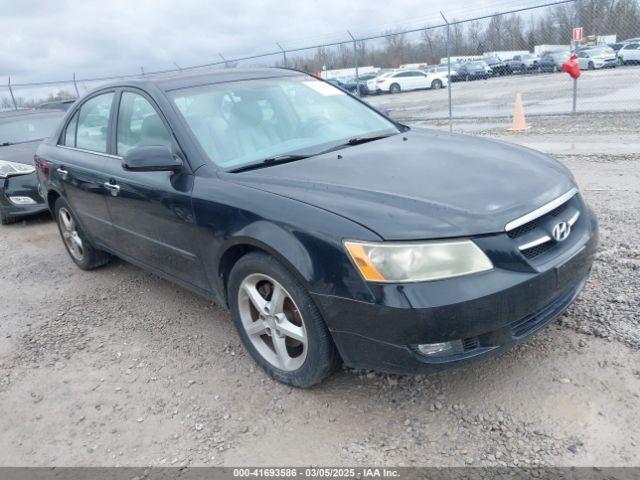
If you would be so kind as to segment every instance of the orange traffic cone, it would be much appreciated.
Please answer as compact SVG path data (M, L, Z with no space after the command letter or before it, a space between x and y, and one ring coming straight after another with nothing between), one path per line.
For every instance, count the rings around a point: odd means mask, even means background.
M526 121L523 109L521 93L517 93L515 103L514 114L513 116L512 127L507 130L517 132L526 130L529 128Z

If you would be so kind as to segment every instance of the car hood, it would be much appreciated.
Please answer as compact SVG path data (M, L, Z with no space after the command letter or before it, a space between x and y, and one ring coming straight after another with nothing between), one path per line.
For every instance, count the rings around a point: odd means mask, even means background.
M385 239L398 240L440 238L476 235L503 231L506 224L560 196L574 186L573 178L567 169L555 160L543 154L523 147L487 139L420 129L295 162L228 175L235 182L322 208L361 224Z
M37 141L26 142L5 146L0 146L0 160L4 160L24 164L33 165L34 163L33 157L36 152L38 146L41 142L41 140L35 140Z

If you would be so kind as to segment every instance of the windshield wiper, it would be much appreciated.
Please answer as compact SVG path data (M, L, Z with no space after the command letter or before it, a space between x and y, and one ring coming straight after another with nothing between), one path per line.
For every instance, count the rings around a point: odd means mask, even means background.
M279 164L287 163L308 158L310 157L310 155L294 154L285 154L266 158L258 161L254 162L229 170L229 172L235 173L245 171L263 168Z
M0 146L9 146L14 144L11 142L2 142L1 141Z
M396 134L384 134L382 135L376 135L350 138L344 145L357 145L385 138Z

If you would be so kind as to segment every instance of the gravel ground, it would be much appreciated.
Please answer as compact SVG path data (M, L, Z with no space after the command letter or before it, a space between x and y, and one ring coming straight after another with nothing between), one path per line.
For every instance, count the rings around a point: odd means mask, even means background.
M242 348L226 310L120 260L94 272L80 272L66 255L54 224L46 216L0 229L0 422L0 466L13 465L390 465L458 466L463 465L637 465L640 454L640 324L640 255L640 152L611 155L606 141L588 155L572 154L559 157L574 173L586 199L596 211L601 223L601 246L590 281L581 296L561 319L505 355L488 361L429 376L399 376L344 370L312 390L296 390L272 381L257 368ZM476 133L522 143L535 142L553 149L555 134L587 141L606 133L632 145L637 134L638 116L602 116L596 118L542 117L531 119L532 128L525 134L506 134L502 123L491 125L474 122Z

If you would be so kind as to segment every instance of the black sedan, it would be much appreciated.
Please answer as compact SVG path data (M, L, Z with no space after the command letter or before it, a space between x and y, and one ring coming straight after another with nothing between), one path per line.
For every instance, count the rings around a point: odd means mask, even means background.
M322 380L340 365L399 373L428 372L500 352L538 330L562 313L580 292L589 273L597 243L597 222L579 193L571 173L555 159L525 148L496 141L402 126L329 83L296 71L278 69L229 70L109 84L86 95L70 110L58 131L38 148L36 161L39 178L71 259L82 269L93 269L118 256L229 307L241 339L254 360L277 380L304 388Z
M57 127L64 112L53 111L20 110L0 113L0 224L6 224L13 223L23 217L39 213L47 210L47 206L39 192L33 159L38 144Z
M469 81L480 79L488 79L493 73L491 69L487 63L483 61L473 61L464 63L459 67L457 71L457 75L460 80Z

